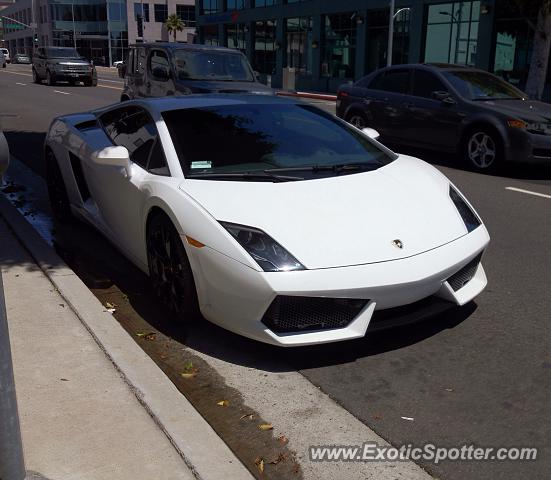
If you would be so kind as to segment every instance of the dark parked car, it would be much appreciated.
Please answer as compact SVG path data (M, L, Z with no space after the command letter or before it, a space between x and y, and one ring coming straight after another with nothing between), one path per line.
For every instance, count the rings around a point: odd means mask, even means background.
M551 106L542 102L528 100L526 94L499 78L487 72L472 68L445 64L417 64L393 66L376 71L352 85L342 85L337 94L337 115L360 128L368 126L379 131L383 142L459 153L471 166L479 170L495 169L504 161L551 161Z
M29 64L31 63L31 59L29 55L21 53L16 53L11 61L11 63L16 64Z
M127 61L119 70L119 75L125 78L125 85L121 97L122 101L139 97L157 97L178 94L207 93L245 93L274 94L273 90L259 82L246 57L238 50L226 48L191 44L163 43L131 45Z
M33 56L32 65L33 82L37 83L41 83L44 79L48 85L54 85L59 81L68 81L71 85L78 81L82 81L85 86L97 86L97 75L95 67L86 59L80 56L78 52L74 48L64 47L39 47L37 53Z

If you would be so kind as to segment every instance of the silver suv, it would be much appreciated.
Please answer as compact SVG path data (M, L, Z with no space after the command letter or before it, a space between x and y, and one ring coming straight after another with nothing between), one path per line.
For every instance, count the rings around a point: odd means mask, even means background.
M41 83L44 79L48 85L54 85L59 81L66 81L73 85L78 81L82 81L85 86L97 86L97 75L95 67L86 59L80 56L75 48L63 47L39 47L37 53L33 56L32 65L33 82L37 83Z

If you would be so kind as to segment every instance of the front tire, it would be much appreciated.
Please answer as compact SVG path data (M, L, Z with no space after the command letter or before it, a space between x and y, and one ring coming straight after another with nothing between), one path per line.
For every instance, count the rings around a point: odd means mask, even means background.
M60 223L70 223L73 217L67 192L62 174L57 159L51 150L46 153L46 180L49 198L54 219Z
M54 78L49 70L47 70L46 75L46 82L48 86L55 86L56 82L55 82Z
M39 76L34 67L32 69L32 73L33 83L39 84L40 82L41 84L41 80Z
M367 117L363 112L357 111L352 111L347 115L346 120L346 121L360 130L367 127L368 125L368 121Z
M170 219L165 214L158 214L150 220L147 231L147 254L151 282L156 294L174 317L183 318L187 323L197 318L199 312L196 288L191 267L183 243L182 239Z
M497 170L501 162L502 150L502 146L501 141L496 133L487 128L480 127L470 131L466 136L463 148L463 156L468 165L477 171L483 172L489 172Z

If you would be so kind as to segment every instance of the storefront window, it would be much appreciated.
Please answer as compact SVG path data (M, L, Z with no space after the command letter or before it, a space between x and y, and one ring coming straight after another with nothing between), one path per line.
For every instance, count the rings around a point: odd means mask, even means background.
M263 7L272 6L276 4L275 0L253 0L254 4L254 7L257 8Z
M243 0L227 0L227 10L230 11L237 10L241 10L245 8L245 1Z
M430 5L427 9L427 25L425 49L425 62L441 62L468 65L474 65L476 61L478 30L478 24L480 12L480 1L472 1Z
M149 4L145 3L136 3L138 2L134 3L134 20L137 21L138 17L138 15L142 15L143 21L145 22L149 22Z
M203 42L205 45L220 46L219 40L218 29L218 25L206 25L202 27L203 35Z
M387 54L388 36L389 13L388 8L383 10L369 10L367 16L367 31L368 38L367 45L367 64L366 73L369 73L382 67L386 66L387 62L386 58Z
M312 75L312 17L301 17L299 18L292 18L286 19L285 31L286 33L286 66L295 68L297 73L304 75Z
M203 5L202 14L207 15L215 13L220 10L219 9L219 5L218 0L203 0L202 5Z
M244 29L245 25L238 23L226 25L227 45L228 47L238 49L245 53L246 50L246 38Z
M267 20L265 21L258 21L255 25L254 47L253 62L253 68L261 74L271 75L275 74L276 58L276 20Z
M154 4L154 16L155 22L163 23L166 22L168 15L168 8L167 4Z
M355 64L356 40L356 29L355 12L329 15L324 16L325 22L324 39L323 46L321 70L321 75L336 78L354 78Z

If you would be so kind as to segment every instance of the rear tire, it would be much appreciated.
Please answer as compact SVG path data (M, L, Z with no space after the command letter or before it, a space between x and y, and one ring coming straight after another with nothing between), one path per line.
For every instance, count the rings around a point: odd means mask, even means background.
M346 121L360 130L368 126L368 120L366 115L362 112L354 110L347 114Z
M49 198L54 219L60 223L70 223L73 219L67 192L63 177L57 160L52 151L46 151L46 180Z
M157 214L149 222L147 230L147 254L151 283L157 296L175 318L182 319L187 323L197 319L199 311L196 288L190 264L181 238L170 219L165 214Z

